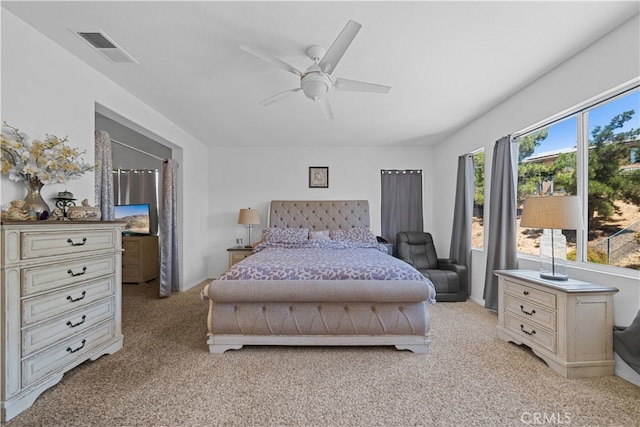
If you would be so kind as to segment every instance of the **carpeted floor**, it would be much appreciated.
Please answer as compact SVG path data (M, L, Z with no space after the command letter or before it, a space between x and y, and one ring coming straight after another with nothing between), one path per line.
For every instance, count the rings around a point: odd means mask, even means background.
M495 333L496 315L473 303L438 303L431 308L433 320L431 354L420 355L384 347L248 347L218 355L209 354L206 342L207 304L199 299L200 286L165 299L157 299L157 282L144 285L125 285L123 312L124 348L118 352L84 364L66 374L61 382L41 395L32 407L9 422L7 426L210 426L218 425L283 426L366 426L376 425L487 426L558 425L583 426L640 426L640 388L617 377L566 379L556 374L526 348L498 340Z

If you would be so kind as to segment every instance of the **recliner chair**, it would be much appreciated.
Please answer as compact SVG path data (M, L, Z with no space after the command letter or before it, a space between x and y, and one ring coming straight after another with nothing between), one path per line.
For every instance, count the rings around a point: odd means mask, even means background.
M468 294L468 276L466 266L458 264L452 259L438 259L431 233L421 232L399 232L396 237L397 257L412 265L435 285L436 293L436 301L466 301Z

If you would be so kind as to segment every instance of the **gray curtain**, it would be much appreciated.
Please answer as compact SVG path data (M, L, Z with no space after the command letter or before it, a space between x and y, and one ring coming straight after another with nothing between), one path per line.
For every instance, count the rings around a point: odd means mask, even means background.
M639 311L629 327L620 327L614 326L613 338L614 349L622 359L624 361L633 369L640 374L640 311Z
M115 203L117 205L147 203L150 207L150 215L149 222L151 235L158 235L158 210L159 174L157 169L113 169L113 180Z
M511 142L511 136L509 135L497 141L494 147L491 173L488 228L488 239L484 294L485 307L496 311L498 307L498 279L494 274L494 270L509 269L517 269L516 230L516 177L514 170L516 149L517 145Z
M112 155L110 135L105 131L95 130L95 163L97 168L95 174L95 199L96 207L100 208L102 221L112 221L115 219L114 210L114 192L112 174Z
M163 166L162 189L163 195L162 212L160 226L160 297L170 296L172 291L176 292L180 290L179 275L179 258L178 235L177 204L177 173L178 163L172 159L167 159Z
M471 246L471 228L474 192L474 162L473 155L466 154L458 157L457 181L450 249L449 258L455 259L458 264L466 265L468 273L468 277L471 277L470 270ZM471 286L468 286L468 294L470 296Z
M424 231L423 222L422 179L422 170L381 170L381 236L391 243L395 243L397 233L408 231Z

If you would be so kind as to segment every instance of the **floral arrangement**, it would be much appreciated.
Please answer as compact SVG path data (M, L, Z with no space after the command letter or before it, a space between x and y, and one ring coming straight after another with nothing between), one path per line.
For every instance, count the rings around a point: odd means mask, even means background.
M47 134L44 141L32 140L25 134L3 121L1 140L1 149L2 155L0 162L2 174L8 175L9 179L16 181L30 181L35 179L44 184L50 184L63 183L70 179L76 179L86 172L94 170L95 166L86 163L79 157L86 152L67 147L68 137L60 138L56 136Z

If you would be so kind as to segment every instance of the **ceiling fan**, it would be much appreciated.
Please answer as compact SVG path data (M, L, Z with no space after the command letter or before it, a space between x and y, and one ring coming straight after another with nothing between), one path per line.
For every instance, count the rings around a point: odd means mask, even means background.
M327 119L334 119L327 95L333 89L340 91L352 91L382 93L388 93L391 87L354 80L332 77L333 71L361 28L360 24L350 19L327 52L319 45L310 46L307 50L307 54L314 62L303 72L283 61L258 48L248 46L244 44L240 45L241 49L276 66L300 77L300 87L283 91L276 94L259 102L262 106L267 106L283 99L297 92L302 91L306 97L314 101L320 108Z

